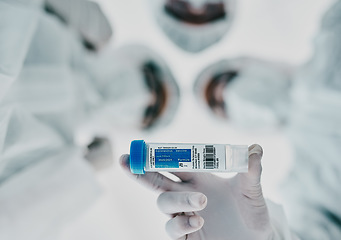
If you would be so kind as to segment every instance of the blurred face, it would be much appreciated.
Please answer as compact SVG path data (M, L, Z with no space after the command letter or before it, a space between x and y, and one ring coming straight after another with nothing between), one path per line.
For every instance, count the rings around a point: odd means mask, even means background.
M208 82L204 90L204 96L205 100L212 111L214 112L218 115L225 118L227 117L226 108L226 106L224 100L224 90L227 85L238 76L238 72L233 70L231 70L226 72L214 75Z
M172 41L183 50L194 53L204 50L220 40L227 32L233 20L234 12L235 0L155 0L150 0L153 4L154 13L158 24L171 41Z
M113 55L109 55L101 65L107 65L108 61L115 63L107 70L99 69L104 78L102 95L108 100L107 112L109 112L113 122L122 130L125 125L130 129L151 129L155 127L169 123L175 114L178 105L179 91L177 84L166 64L160 56L148 48L140 45L128 45L116 50Z
M224 2L220 1L188 0L167 0L165 4L165 10L167 14L171 16L180 21L192 24L201 24L210 23L219 20L224 19L226 16Z
M154 123L161 115L165 111L168 95L165 84L162 80L162 73L160 69L157 64L151 61L147 61L149 62L144 63L142 67L142 71L144 76L145 83L148 88L151 95L150 101L144 113L143 122L143 128L150 128Z

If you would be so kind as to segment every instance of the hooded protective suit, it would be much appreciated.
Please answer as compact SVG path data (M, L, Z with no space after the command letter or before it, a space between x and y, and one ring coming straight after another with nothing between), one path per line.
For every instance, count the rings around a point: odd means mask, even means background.
M53 239L57 237L57 233L67 221L78 215L96 199L100 190L94 178L91 167L82 159L82 152L72 144L72 127L77 123L79 114L79 96L73 96L75 82L81 80L80 76L68 66L72 59L70 39L75 38L55 19L45 14L41 1L0 1L0 36L1 40L0 49L0 213L0 239Z
M340 39L341 33L341 1L336 1L323 17L320 29L314 41L314 54L310 60L295 73L291 83L286 88L284 79L280 79L274 75L272 81L273 86L268 84L264 80L265 74L256 69L253 75L248 76L230 87L230 95L225 97L228 106L237 107L235 112L231 111L232 118L243 117L255 126L259 119L268 125L274 118L278 122L283 121L294 150L294 158L291 169L281 185L280 190L283 194L283 201L286 214L291 228L301 239L314 240L341 239L341 209L340 205L341 193L340 189L341 175L341 125L341 43ZM253 90L260 83L263 94ZM258 107L256 113L262 113L262 119L256 114L252 115L254 107ZM276 82L281 82L283 86L279 85L275 86ZM252 114L242 116L243 112ZM258 73L264 79L258 79ZM247 95L249 90L250 94L245 97L241 94ZM268 112L273 115L263 114ZM281 105L275 105L278 101ZM239 108L244 110L238 112ZM276 96L271 95L276 92ZM262 101L265 97L267 101ZM284 93L287 97L283 98Z
M119 94L120 82L110 77L110 55L99 59L82 47L78 33L69 28L55 16L47 13L44 9L44 2L39 0L23 1L14 1L0 0L0 7L0 203L0 239L57 239L57 232L67 223L92 204L100 193L100 189L96 182L92 169L84 159L82 149L74 144L74 136L78 126L96 113L104 112L107 105L122 108L126 96ZM148 99L148 91L143 82L130 77L124 84L130 84L131 93L128 104L130 108L131 119L136 119L132 124L137 125L137 116L142 116L143 106Z
M315 40L315 53L311 60L301 69L295 80L296 84L292 92L293 108L290 119L289 134L291 138L295 152L295 157L293 167L284 184L283 191L289 223L294 231L303 239L315 240L341 239L341 210L340 203L341 193L340 189L341 175L341 125L341 43L340 39L341 33L341 1L337 1L325 15L322 21L320 30Z

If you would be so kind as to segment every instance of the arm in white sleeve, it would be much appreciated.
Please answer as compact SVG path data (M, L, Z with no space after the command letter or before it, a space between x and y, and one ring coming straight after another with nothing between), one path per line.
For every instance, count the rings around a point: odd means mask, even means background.
M58 234L65 225L86 210L98 197L100 190L91 168L82 157L82 153L73 146L66 145L57 133L52 129L19 107L3 107L0 103L0 224L0 239L57 239Z
M275 203L269 200L266 201L269 213L271 225L274 231L274 240L299 240L299 238L292 231L289 226L286 215L285 214L282 206Z
M35 8L30 8L26 6L22 6L15 1L11 4L0 0L0 23L10 23L1 26L0 33L1 44L0 45L0 102L6 92L20 71L29 47L33 35L35 31L38 19Z

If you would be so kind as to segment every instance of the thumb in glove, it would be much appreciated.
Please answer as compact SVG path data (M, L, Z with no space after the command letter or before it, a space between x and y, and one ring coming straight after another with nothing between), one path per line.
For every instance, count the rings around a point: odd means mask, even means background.
M237 184L236 182L235 186L237 186L234 190L236 194L239 210L246 225L250 230L254 230L260 233L268 236L271 232L270 220L265 200L263 196L261 182L260 184L262 168L261 164L261 160L263 153L262 149L259 145L255 144L249 147L249 169L247 173L239 173L236 177Z

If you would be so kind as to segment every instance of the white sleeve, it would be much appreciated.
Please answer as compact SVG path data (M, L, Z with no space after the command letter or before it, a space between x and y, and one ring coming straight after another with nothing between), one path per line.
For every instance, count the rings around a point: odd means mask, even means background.
M22 66L35 30L37 22L37 14L35 13L35 9L22 6L12 6L16 4L10 4L0 0L0 23L11 23L9 24L1 25L0 34L1 43L0 46L0 102L3 97L15 78L19 73Z
M52 154L49 156L45 156L37 163L28 167L5 182L0 187L0 239L7 239L16 240L25 239L58 239L58 235L65 226L76 218L93 204L100 192L100 188L94 180L92 169L84 161L77 152L71 149L63 149L60 154Z
M293 233L292 232L290 228L283 208L279 205L269 200L266 200L267 205L270 217L270 223L274 231L274 239L279 240L299 240L299 238Z
M82 153L73 146L67 147L58 134L26 111L18 107L4 107L0 107L0 224L0 239L9 239L13 240L26 239L53 239L58 236L58 232L70 221L75 218L97 199L100 189L97 183L92 169L82 157Z

